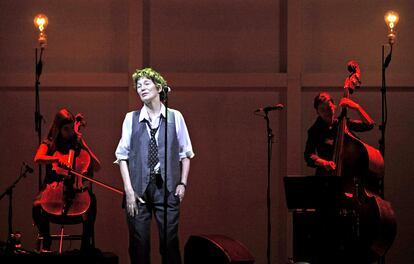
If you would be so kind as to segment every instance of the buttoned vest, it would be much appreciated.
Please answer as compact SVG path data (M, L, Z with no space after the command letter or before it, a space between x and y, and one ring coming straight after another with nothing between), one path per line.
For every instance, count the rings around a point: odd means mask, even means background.
M149 183L150 171L148 165L148 152L150 137L147 130L147 124L145 120L140 122L139 119L140 111L134 111L132 121L132 129L128 164L131 182L133 189L139 196L143 195ZM179 145L176 130L174 112L168 109L167 153L167 187L169 192L175 191L175 189L181 179L181 171L179 153ZM160 162L161 176L165 184L165 118L161 115L160 126L158 132L158 157Z

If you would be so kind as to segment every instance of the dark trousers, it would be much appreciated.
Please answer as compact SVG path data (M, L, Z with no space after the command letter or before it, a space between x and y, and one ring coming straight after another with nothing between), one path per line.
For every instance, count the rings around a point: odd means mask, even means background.
M92 241L94 233L94 225L96 217L96 209L97 205L96 202L96 198L94 194L90 192L91 202L89 208L85 214L81 216L72 217L53 216L48 214L44 211L40 205L33 206L32 211L32 215L34 223L37 227L40 235L44 237L42 245L42 249L46 250L50 250L52 241L50 235L50 222L60 224L71 224L82 223L83 227L81 245L81 251L88 251L93 249Z
M154 214L157 223L159 234L159 248L162 259L167 258L165 263L172 264L180 264L181 260L178 235L179 209L180 202L178 197L171 193L168 194L167 219L167 256L163 253L164 243L164 188L162 184L158 184L155 182L151 182L147 188L144 196L145 204L138 204L139 211L138 216L132 217L127 214L127 220L129 231L129 253L131 261L131 264L151 264L150 253L150 246L151 242L150 237L151 229L150 231L152 215Z

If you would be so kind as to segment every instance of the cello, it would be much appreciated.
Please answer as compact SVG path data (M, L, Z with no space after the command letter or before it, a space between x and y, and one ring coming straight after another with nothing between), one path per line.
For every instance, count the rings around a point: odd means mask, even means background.
M85 150L79 147L72 146L67 153L62 153L57 151L52 155L68 162L62 167L57 163L53 163L52 171L53 169L56 174L62 176L63 180L49 184L47 184L45 190L43 190L40 199L40 204L43 210L50 215L56 217L63 217L69 219L73 217L81 216L86 213L89 208L91 201L89 193L83 183L81 178L73 176L73 174L68 172L72 170L83 175L87 173L91 160L89 153ZM80 127L85 126L85 122L82 116L78 114L75 119L74 126L74 131L76 134L80 134Z
M378 191L379 181L383 179L384 171L384 161L380 152L362 141L349 130L347 126L347 108L344 106L338 119L339 123L333 158L336 166L332 176L337 176L342 178L344 191L347 197L351 199L351 209L355 215L354 224L355 237L359 245L368 250L371 255L377 258L383 256L391 246L394 240L396 233L396 222L394 212L390 203L381 198ZM358 64L354 61L350 61L347 66L350 74L345 80L344 91L343 98L348 98L360 84L360 70Z

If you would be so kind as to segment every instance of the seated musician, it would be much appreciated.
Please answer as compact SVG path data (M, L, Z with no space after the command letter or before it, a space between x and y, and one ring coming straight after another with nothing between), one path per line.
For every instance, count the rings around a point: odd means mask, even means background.
M52 219L57 219L52 222L70 222L69 218L62 208L55 208L58 213L58 216L49 214L46 208L55 206L48 203L48 196L45 195L46 190L56 190L58 186L65 186L63 192L65 197L69 196L66 192L73 186L68 186L69 178L72 177L69 184L73 184L75 176L69 176L64 168L71 168L68 159L70 150L74 150L74 163L72 168L77 168L80 163L85 167L85 171L78 172L88 176L92 176L92 172L100 169L100 162L93 152L89 148L79 132L74 126L83 117L78 114L76 120L73 114L68 110L64 108L59 110L55 116L54 121L47 136L40 145L34 158L35 162L46 165L46 174L41 191L34 201L33 211L33 220L39 231L39 235L44 237L41 252L50 252L51 246L51 241L49 223ZM90 204L86 212L81 215L77 216L83 224L83 231L81 243L81 252L91 252L92 248L91 241L96 213L96 201L95 197L89 189L83 185L81 193L89 195ZM76 203L76 195L63 206L68 210ZM64 204L65 199L59 197L56 199ZM80 159L80 153L82 154L84 158Z
M334 101L329 93L325 92L321 92L314 98L314 107L318 116L315 122L309 129L304 154L305 160L308 166L316 168L316 175L320 176L325 175L329 175L337 167L333 159L333 155L338 128L338 119L334 116L336 108ZM347 107L356 111L362 119L356 120L349 119L347 123L348 128L350 131L361 132L371 130L374 126L374 122L361 106L350 99L346 98L342 98L339 105L342 107Z

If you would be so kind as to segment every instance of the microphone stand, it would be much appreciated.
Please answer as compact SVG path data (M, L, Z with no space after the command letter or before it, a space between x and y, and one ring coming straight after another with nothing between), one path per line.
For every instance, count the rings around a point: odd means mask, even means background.
M254 112L257 116L256 112L260 111L264 111L264 118L266 122L267 144L267 264L271 263L270 257L271 259L271 194L270 190L271 178L270 179L271 173L271 163L272 147L274 135L270 126L270 120L269 122L268 112L274 110L282 110L284 106L280 104L275 107L267 107L259 109Z
M272 141L274 135L270 126L270 123L268 115L268 110L264 110L265 115L264 116L265 122L266 120L267 143L267 264L271 263L270 257L271 259L271 200L270 185L271 167Z
M382 119L381 124L378 129L381 131L381 137L379 140L379 150L385 159L385 135L387 120L387 109L386 90L387 92L386 85L386 69L391 61L392 57L393 46L390 42L390 50L386 58L384 60L385 54L385 46L387 45L382 45L382 85L381 89L382 101ZM379 181L379 193L380 197L384 199L385 194L384 191L384 178ZM385 255L379 258L378 264L385 264Z
M392 56L393 46L394 45L390 44L390 49L389 53L385 59L384 58L385 49L385 45L382 45L382 85L381 89L382 101L382 119L380 127L379 125L379 129L381 132L381 137L379 141L379 150L384 157L385 155L385 135L387 120L387 109L386 90L387 92L386 83L386 69L391 61ZM380 194L383 199L384 197L384 188L383 179L380 184Z
M15 251L17 242L15 235L13 232L12 220L13 216L12 199L13 201L13 190L21 179L26 177L26 174L28 171L27 167L23 173L21 168L19 176L0 196L0 200L2 200L4 196L8 195L9 199L8 212L8 237L6 245L6 252L8 253L12 253Z
M168 194L167 179L167 163L168 159L167 155L168 151L167 152L168 143L167 145L168 119L168 90L165 89L164 96L165 94L164 103L163 101L165 108L165 119L164 134L165 132L164 139L164 220L163 218L164 224L164 242L162 246L163 248L162 264L168 264L168 229L167 231L168 225L168 219L167 215L168 203L168 197L167 192Z
M43 50L44 52L44 48L41 44L39 58L38 55L38 50L36 47L35 52L35 131L37 132L38 138L38 144L39 146L41 142L42 126L43 117L40 112L40 99L39 95L40 77L42 73L43 64L42 60ZM41 164L39 164L38 169L39 173L38 184L39 191L41 190L42 180L42 168Z

